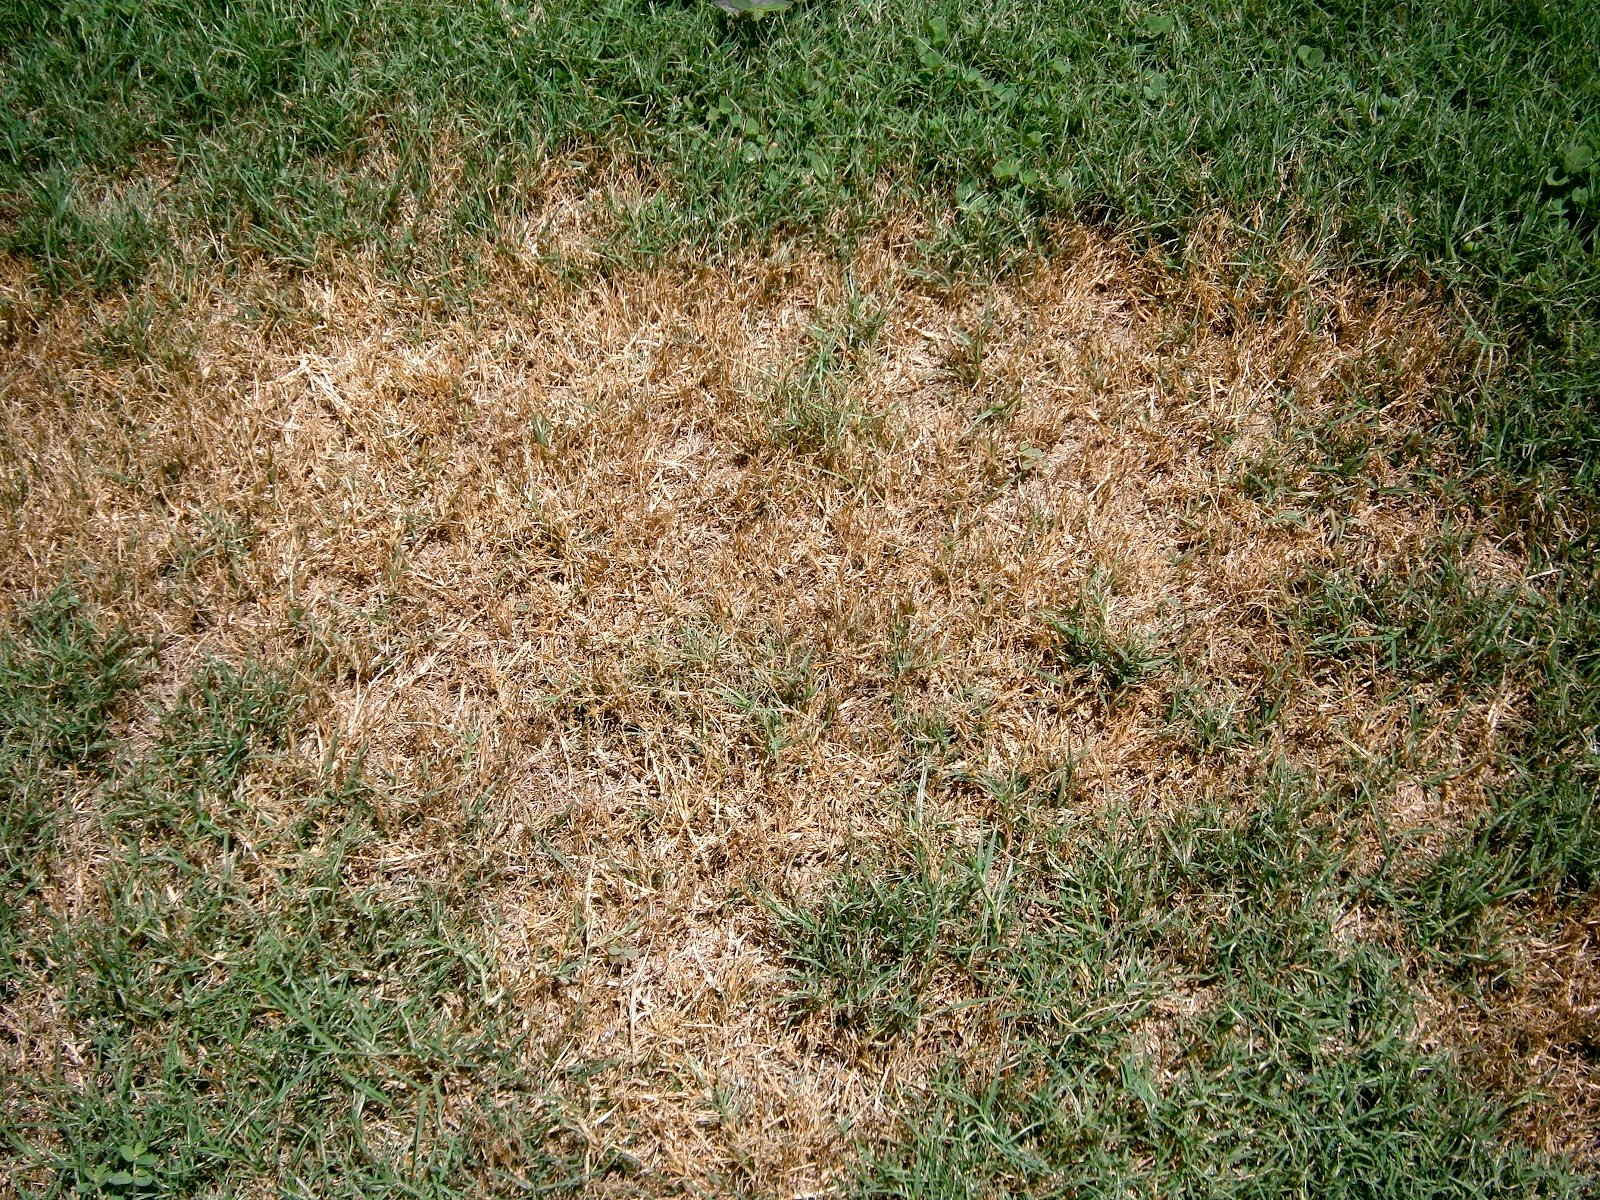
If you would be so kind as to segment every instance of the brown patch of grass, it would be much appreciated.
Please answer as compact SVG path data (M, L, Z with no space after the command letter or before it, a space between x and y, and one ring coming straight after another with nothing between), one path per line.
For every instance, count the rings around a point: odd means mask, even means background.
M1088 233L1009 283L952 294L920 285L906 266L912 229L888 230L846 266L804 246L782 246L726 264L578 273L549 265L580 261L592 213L564 200L472 306L444 311L357 270L297 278L260 275L116 301L46 302L15 263L2 271L10 324L0 357L1 593L23 598L70 574L160 647L160 675L172 689L209 653L298 657L325 679L308 754L347 760L359 748L416 808L381 814L393 837L366 872L448 873L458 855L492 858L504 983L558 1061L607 1060L574 1106L594 1145L622 1141L654 1181L800 1195L829 1185L847 1135L883 1123L885 1095L949 1049L933 1031L883 1052L793 1024L760 895L817 889L853 846L898 838L908 780L1073 769L1072 804L1172 810L1245 787L1278 758L1330 786L1373 758L1396 763L1376 801L1397 828L1432 826L1476 809L1498 733L1521 696L1402 697L1380 669L1302 671L1288 583L1314 568L1412 563L1446 527L1475 528L1474 510L1381 457L1341 505L1321 505L1293 451L1301 430L1334 421L1380 361L1385 391L1370 436L1421 426L1448 346L1438 314L1415 298L1315 278L1287 305L1229 284L1203 240L1187 273L1163 271ZM1183 688L1234 715L1270 702L1276 720L1211 747L1171 716ZM140 302L169 314L181 353L150 358L105 336ZM939 787L924 802L956 832L992 818L993 799L970 787ZM1104 648L1139 648L1126 680L1061 631L1076 622ZM1480 565L1496 581L1522 577L1515 547L1495 548ZM1245 476L1265 462L1288 463L1278 493L1252 492ZM487 832L468 845L461 814L476 803ZM1426 778L1459 767L1447 794Z
M1495 989L1475 999L1451 994L1443 997L1431 1024L1441 1040L1467 1047L1466 1061L1485 1084L1501 1095L1518 1100L1513 1126L1515 1134L1547 1154L1568 1156L1581 1165L1600 1161L1600 930L1600 912L1593 906L1545 921L1536 936L1518 942L1503 981Z

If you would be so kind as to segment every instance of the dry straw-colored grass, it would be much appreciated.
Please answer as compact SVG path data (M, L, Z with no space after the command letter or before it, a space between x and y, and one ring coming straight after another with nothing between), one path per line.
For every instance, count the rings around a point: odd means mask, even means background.
M1411 712L1364 664L1291 676L1269 745L1198 755L1169 726L1172 690L1186 679L1246 702L1296 650L1287 585L1311 567L1405 567L1447 527L1472 529L1472 512L1426 488L1368 489L1339 513L1251 497L1241 478L1346 402L1346 384L1379 357L1390 363L1383 429L1422 423L1446 343L1426 303L1318 279L1273 314L1221 280L1221 234L1200 241L1189 271L1161 270L1094 234L1064 235L1059 252L1005 284L949 292L918 282L909 223L866 244L847 266L806 246L776 246L715 268L672 265L561 278L530 258L509 262L469 306L440 309L355 268L313 279L257 273L112 301L43 301L22 265L3 268L10 322L0 354L1 594L15 601L75 574L106 607L160 640L160 674L171 688L209 653L327 663L307 753L355 754L398 781L385 795L429 797L401 819L373 872L446 873L461 854L491 855L501 880L491 901L507 990L558 1060L613 1059L573 1110L598 1145L617 1135L660 1184L717 1177L781 1196L826 1189L842 1159L843 1131L879 1128L892 1084L922 1073L964 1033L934 1028L886 1053L791 1018L761 893L803 896L825 884L851 848L901 836L904 806L889 793L916 770L918 719L941 717L952 731L945 767L1044 772L1074 761L1081 803L1173 810L1246 783L1271 756L1332 779L1355 758L1402 754ZM1089 593L1105 599L1112 633L1146 639L1170 664L1119 699L1045 680L1045 610L1069 608ZM1498 731L1520 704L1510 688L1435 724L1413 756L1462 768L1447 796L1401 773L1385 797L1393 822L1420 827L1473 811ZM581 262L583 205L570 202L535 240ZM957 838L987 817L967 791L929 799ZM1478 545L1476 569L1503 580L1523 571L1517 546ZM459 813L485 793L490 834L464 847ZM125 349L142 304L155 316L155 355Z

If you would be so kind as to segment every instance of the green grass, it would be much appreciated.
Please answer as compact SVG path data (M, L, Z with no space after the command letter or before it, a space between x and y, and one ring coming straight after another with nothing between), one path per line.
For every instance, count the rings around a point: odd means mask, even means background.
M1495 790L1491 807L1466 834L1406 873L1391 895L1420 944L1449 962L1487 966L1486 977L1495 978L1505 942L1521 935L1540 909L1579 910L1600 887L1600 824L1594 803L1600 779L1600 747L1594 732L1600 728L1600 619L1595 602L1597 580L1591 566L1589 575L1570 579L1557 595L1556 610L1526 632L1503 667L1534 688L1534 710L1498 765L1506 778ZM1476 622L1475 613L1462 623L1470 629Z
M837 311L825 313L807 330L808 349L798 367L776 382L772 402L776 411L765 441L772 446L813 456L826 470L845 465L847 451L854 441L875 439L882 433L883 415L864 411L858 398L851 394L850 381L867 367L871 350L886 316L871 297L852 292Z
M85 614L81 603L69 586L63 585L22 614L21 636L0 641L0 701L7 718L0 747L0 760L9 768L22 769L31 758L38 767L63 767L74 763L93 764L108 750L107 727L121 698L138 682L144 649L124 631L101 632Z
M52 1057L9 1082L0 1116L12 1180L21 1195L180 1196L230 1194L252 1185L286 1196L455 1196L524 1183L562 1192L577 1169L564 1155L558 1078L535 1078L476 923L473 877L391 879L360 860L376 839L382 789L356 772L304 762L289 748L303 717L304 690L287 671L209 663L157 717L157 734L146 742L123 737L111 714L137 687L137 643L122 631L100 629L66 590L37 604L0 643L5 724L4 925L0 993L19 1012L30 995L47 998ZM73 793L95 827L96 862L75 862L55 843L64 803ZM92 902L71 913L36 902L39 881L87 867Z
M789 930L798 1011L824 1010L838 1027L877 1043L926 1026L959 1028L971 1050L902 1098L899 1135L863 1160L851 1194L866 1197L967 1197L1108 1195L1355 1196L1579 1195L1582 1182L1500 1141L1504 1108L1472 1086L1450 1054L1422 1050L1413 1039L1413 989L1403 956L1369 941L1340 938L1338 925L1364 892L1364 881L1343 850L1342 827L1358 815L1279 770L1252 809L1202 807L1175 820L1037 818L1027 836L987 835L976 849L933 858L930 833L912 824L904 862L864 864L814 907L777 907Z
M1047 643L1044 677L1058 684L1065 682L1060 672L1086 679L1097 692L1113 699L1160 668L1165 661L1155 647L1139 636L1118 637L1108 628L1106 599L1095 591L1089 589L1078 603L1068 609L1044 613L1041 617Z
M1600 565L1585 538L1566 545L1541 535L1538 523L1516 506L1498 517L1505 535L1528 539L1542 578L1537 585L1499 586L1478 580L1467 560L1473 546L1448 524L1398 566L1373 575L1346 567L1313 574L1297 582L1298 608L1291 618L1299 646L1294 670L1380 680L1393 697L1441 696L1458 703L1483 700L1509 683L1528 689L1533 701L1494 765L1502 777L1491 792L1491 807L1472 828L1439 850L1414 861L1402 845L1388 850L1404 866L1370 882L1374 892L1395 908L1419 949L1483 982L1498 979L1505 957L1503 942L1524 936L1539 907L1581 907L1600 881L1600 833L1593 800L1600 773L1600 604ZM1312 483L1293 502L1337 517L1363 494L1348 485L1336 437L1305 446L1298 468ZM1426 456L1416 456L1393 486L1411 488L1432 468ZM1504 503L1504 496L1466 483L1477 502ZM1393 445L1368 448L1398 462Z
M1525 656L1542 623L1535 602L1514 589L1476 583L1464 559L1464 547L1448 534L1422 549L1413 566L1368 578L1344 568L1303 580L1307 593L1298 618L1306 633L1305 652L1311 670L1379 670L1411 680L1441 683L1465 690L1503 678L1510 665Z
M123 631L102 632L86 615L74 592L65 584L23 613L19 635L0 637L0 857L0 952L15 952L15 924L41 881L43 861L53 841L60 790L69 786L74 770L91 773L100 767L111 744L106 730L118 706L138 681L145 649Z

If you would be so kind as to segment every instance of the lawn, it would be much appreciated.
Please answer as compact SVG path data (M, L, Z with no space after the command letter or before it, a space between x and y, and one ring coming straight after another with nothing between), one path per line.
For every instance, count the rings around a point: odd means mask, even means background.
M1600 8L1523 2L1371 3L806 3L755 19L694 2L236 0L201 4L0 1L0 1129L0 1195L193 1196L1589 1196L1600 1165L1600 576L1594 531L1600 481Z

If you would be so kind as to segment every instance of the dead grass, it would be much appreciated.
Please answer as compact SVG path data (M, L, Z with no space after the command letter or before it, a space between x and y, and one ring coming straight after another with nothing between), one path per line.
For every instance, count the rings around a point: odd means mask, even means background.
M1518 1111L1517 1134L1546 1153L1570 1155L1579 1164L1600 1161L1600 1080L1595 1069L1600 1047L1600 916L1592 906L1545 920L1538 935L1518 947L1499 986L1476 999L1444 995L1430 1024L1441 1038L1468 1047L1467 1061L1487 1084L1502 1095L1538 1099Z
M723 267L575 273L587 217L571 198L469 307L442 310L354 269L306 279L257 274L119 301L46 303L17 264L3 267L8 328L0 355L0 593L21 599L70 576L159 644L159 674L172 689L208 654L250 654L324 666L310 755L367 758L416 808L382 814L392 836L368 873L447 874L462 854L492 857L502 982L553 1060L609 1063L567 1100L595 1147L620 1140L658 1188L702 1182L784 1196L819 1193L833 1181L847 1134L880 1126L889 1089L937 1061L951 1025L882 1052L791 1020L760 894L805 895L856 846L897 836L905 785L930 760L946 776L1073 768L1075 803L1171 811L1242 787L1277 757L1331 786L1362 761L1396 762L1378 799L1396 829L1444 828L1477 810L1495 744L1522 701L1513 685L1492 696L1402 696L1366 663L1281 675L1299 653L1289 585L1318 567L1382 569L1414 563L1444 531L1478 528L1471 506L1375 460L1371 485L1339 511L1251 493L1244 476L1288 451L1296 430L1338 414L1365 363L1389 362L1381 429L1422 425L1447 346L1438 314L1418 299L1315 278L1279 312L1224 281L1216 230L1184 274L1161 270L1088 233L1010 283L952 293L921 284L910 269L916 227L887 229L846 267L805 246L778 246ZM1107 637L1145 643L1155 668L1115 695L1054 661L1047 613L1102 608ZM1282 712L1260 739L1206 752L1170 716L1184 686L1242 710L1270 693ZM145 303L182 353L146 355L111 336ZM926 798L958 836L990 815L972 788ZM1487 580L1521 581L1520 548L1480 542L1472 562ZM1593 1069L1568 1056L1559 1073L1592 1112ZM486 832L466 845L460 815L476 804Z

